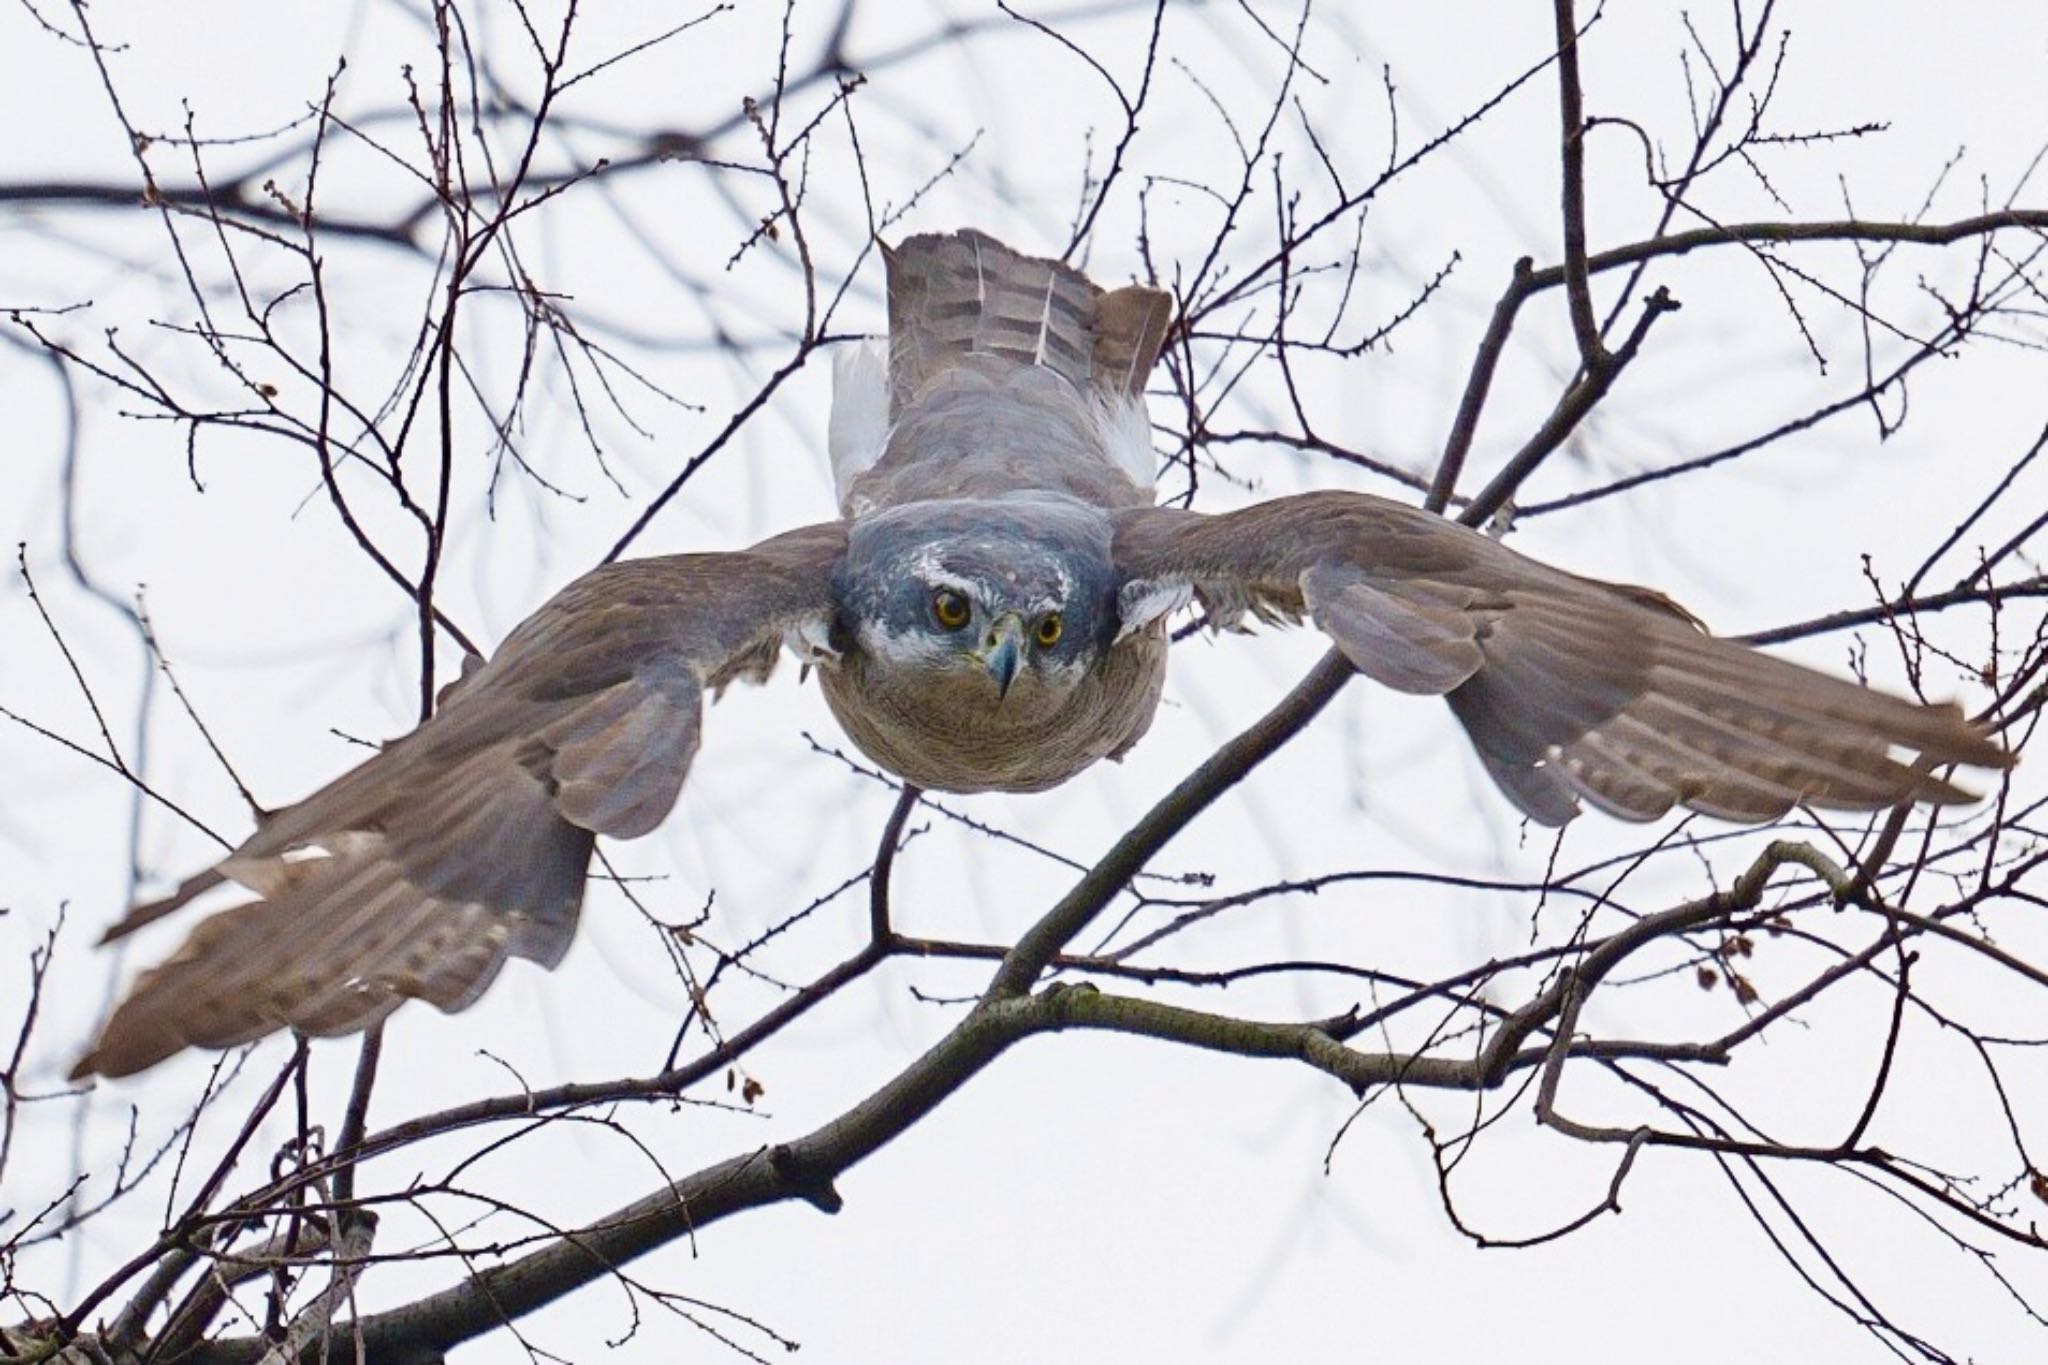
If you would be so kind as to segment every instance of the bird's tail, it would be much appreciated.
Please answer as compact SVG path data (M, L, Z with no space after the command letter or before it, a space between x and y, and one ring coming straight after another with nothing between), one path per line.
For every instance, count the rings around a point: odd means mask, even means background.
M1173 300L1166 292L1138 284L1105 291L1070 266L1056 260L1026 256L973 229L915 236L886 252L890 320L890 410L900 416L936 374L972 355L990 355L1055 371L1083 392L1124 399L1140 396L1166 338Z

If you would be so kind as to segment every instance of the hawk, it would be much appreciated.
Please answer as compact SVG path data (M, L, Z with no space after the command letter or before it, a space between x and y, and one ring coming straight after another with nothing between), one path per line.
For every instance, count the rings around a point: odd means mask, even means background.
M1144 388L1170 328L1171 297L1139 284L1105 291L1075 270L966 229L886 247L889 337L840 355L829 435L841 517L737 550L608 563L571 583L530 617L414 731L261 826L226 858L112 928L117 938L227 881L255 896L200 923L173 957L139 977L73 1075L128 1076L189 1047L227 1048L284 1028L326 1036L367 1028L410 997L453 1012L474 1003L511 955L554 967L574 935L595 838L644 836L671 810L697 747L705 693L767 674L785 648L810 665L845 732L873 760L917 787L954 792L1045 790L1137 743L1152 720L1168 664L1167 616L1198 601L1212 626L1306 618L1333 640L1357 671L1400 691L1444 696L1493 780L1528 819L1560 826L1585 802L1625 820L1653 820L1677 805L1736 822L1770 821L1800 802L1849 810L1974 799L1933 771L1951 764L2004 768L2010 756L1956 707L1903 701L1712 637L1662 595L1555 570L1439 516L1364 493L1313 492L1214 516L1156 505Z

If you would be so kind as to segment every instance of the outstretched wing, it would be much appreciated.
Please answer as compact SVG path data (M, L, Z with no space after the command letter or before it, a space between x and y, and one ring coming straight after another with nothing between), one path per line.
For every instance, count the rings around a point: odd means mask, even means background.
M433 718L303 801L276 814L219 865L188 880L171 898L135 909L106 936L117 939L224 881L238 882L260 897L204 920L171 959L141 975L72 1076L133 1074L188 1046L227 1047L288 1027L316 1036L355 1032L412 997L453 1012L474 1002L511 955L555 966L573 937L595 835L632 838L652 830L672 807L698 744L703 694L742 676L765 678L785 641L827 652L832 574L844 551L844 530L836 524L803 528L739 553L681 555L609 564L572 583L510 634L494 659L457 684Z
M1285 498L1215 517L1155 507L1116 514L1123 627L1130 630L1195 594L1218 621L1310 617L1363 673L1402 692L1445 695L1492 777L1527 816L1557 826L1576 814L1580 797L1623 819L1654 820L1676 804L1738 822L1768 821L1799 803L1870 810L1908 799L1960 803L1974 797L1900 755L1905 750L1941 765L2009 766L2012 758L1955 706L1914 704L1709 636L1683 610L1653 592L1586 579L1544 566L1460 525L1371 495L1325 492Z

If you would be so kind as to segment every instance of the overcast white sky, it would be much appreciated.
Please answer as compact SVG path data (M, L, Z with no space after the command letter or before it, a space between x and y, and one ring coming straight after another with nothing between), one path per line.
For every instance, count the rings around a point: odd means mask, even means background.
M1028 1042L844 1181L838 1217L795 1206L744 1215L637 1264L637 1277L755 1318L823 1360L1875 1360L1878 1346L1795 1280L1708 1162L1651 1154L1631 1175L1624 1214L1533 1252L1477 1251L1446 1224L1416 1120L1386 1096L1354 1124L1351 1096L1307 1071L1100 1036ZM136 737L148 673L126 620L64 565L121 604L140 588L182 684L261 802L288 802L412 722L418 665L408 603L351 548L301 447L252 437L204 436L189 473L182 429L125 417L134 404L81 379L76 468L66 470L64 391L18 329L0 329L0 533L18 542L121 744ZM563 496L465 478L441 597L453 617L490 642L601 554L781 357L767 349L738 364L704 344L712 326L767 340L799 316L782 246L725 265L767 202L756 185L736 207L678 163L569 194L531 226L525 263L589 330L694 408L632 393L634 420L597 416L611 481L589 452L558 371L544 372L519 442ZM2041 354L1991 346L1920 375L1905 430L1883 443L1867 414L1828 423L1737 469L1525 525L1515 544L1583 572L1657 584L1730 633L1868 602L1862 555L1889 585L1908 574L2048 422ZM1731 170L1712 200L1723 219L1911 216L1960 217L2013 196L2048 135L2048 10L2032 2L1797 4L1772 127L1790 134L1884 122L1868 139L1776 154L1763 184ZM1485 316L1518 255L1557 259L1554 84L1539 79L1385 196L1363 225L1365 319L1387 319L1456 254L1446 292L1383 348L1340 366L1306 365L1306 400L1328 438L1425 474L1442 443ZM1222 890L1361 867L1539 878L1554 850L1489 789L1442 706L1355 686L1297 742L1177 840L1156 870L1211 873ZM789 670L718 705L679 810L654 837L614 851L673 920L715 898L709 937L739 942L867 866L892 795L811 747L844 744L817 695ZM1049 39L1014 31L878 71L854 103L876 203L901 204L972 140L971 154L893 232L978 225L1029 251L1063 246L1087 147L1100 168L1121 124L1104 83ZM767 1090L754 1111L629 1114L644 1147L569 1125L511 1145L469 1176L570 1224L731 1152L797 1135L873 1090L950 1025L981 984L982 967L899 963L811 1016L748 1064ZM1601 414L1527 491L1533 500L1741 440L1859 384L1858 319L1814 291L1800 300L1829 364L1816 365L1766 274L1734 254L1689 260L1664 276L1683 304ZM592 894L578 947L551 977L520 963L467 1015L402 1010L389 1028L375 1124L515 1087L649 1071L664 1055L682 993L646 924L614 895ZM404 64L430 68L429 35L395 6L93 5L114 85L135 127L240 137L299 118L345 55L337 107L352 117L398 107ZM53 1092L101 1008L111 959L86 945L129 899L130 791L110 774L11 724L0 729L0 1006L18 996L27 948L68 915L23 1085ZM1355 184L1388 160L1388 69L1403 152L1444 129L1548 50L1548 5L1321 6L1295 90L1335 166ZM1174 12L1128 186L1103 211L1087 264L1107 284L1135 276L1138 177L1154 177L1149 236L1161 265L1192 270L1215 225L1201 192L1235 174L1218 104L1251 137L1282 65L1278 47L1236 6ZM79 308L38 325L104 359L108 339L190 394L224 395L202 347L162 326L192 318L155 215L0 209L0 307ZM1321 651L1301 633L1180 646L1160 721L1137 753L1048 795L947 804L1087 861L1221 739L1262 713ZM1182 945L1186 965L1322 955L1422 975L1527 944L1527 898L1393 886L1263 902ZM1787 1176L1903 1321L1974 1360L2038 1359L2043 1328L1911 1215L1837 1177ZM823 438L828 366L813 364L653 524L637 551L729 547L832 512ZM0 7L0 184L55 177L132 185L136 167L91 60L18 5ZM610 152L610 128L693 127L727 117L773 71L780 7L750 3L573 91L569 150ZM894 899L910 932L1009 942L1072 882L1065 866L922 818ZM30 1208L118 1150L132 1103L147 1146L178 1122L210 1072L190 1057L136 1082L25 1109L0 1208ZM1521 1109L1460 1173L1461 1207L1501 1238L1538 1231L1598 1201L1613 1158L1540 1133ZM1852 1115L1872 1057L1868 1012L1841 1010L1776 1040L1741 1093L1795 1135L1829 1141ZM1682 152L1686 103L1677 5L1617 5L1585 43L1588 113L1630 117ZM326 250L347 388L376 395L393 384L430 277L406 252L332 241ZM93 720L10 568L0 589L0 703L90 748ZM1559 297L1533 304L1475 448L1471 490L1548 410L1572 356ZM231 839L249 828L235 791L159 685L147 697L151 780ZM65 1302L147 1242L166 1205L163 1182L22 1269ZM1591 149L1592 245L1633 240L1655 221L1636 141L1610 130ZM1987 1112L1944 1044L1926 1040L1884 1130L1914 1140ZM1207 479L1198 507L1317 485L1401 491L1360 471L1248 444L1218 455L1247 488ZM860 250L858 180L837 134L809 164L815 242L834 273ZM585 1360L632 1321L620 1288L601 1284L521 1324L536 1346ZM328 212L370 217L415 194L407 176L345 140L321 175ZM1728 1027L1732 999L1674 991L1617 999L1601 1026L1656 1035ZM1355 984L1292 978L1191 1001L1260 1018L1328 1015L1360 1000ZM792 980L852 950L866 929L858 894L814 915L775 969ZM209 842L153 809L140 816L145 890L202 865ZM1882 301L1909 328L1940 320L1915 281L1960 279L1968 256L1920 253L1891 267ZM856 59L981 5L872 4L850 39ZM632 5L586 15L577 67L646 39L682 12ZM481 300L469 340L490 391L505 391L522 345L514 309ZM1067 26L1120 79L1136 80L1146 13ZM646 1360L734 1358L680 1320L651 1315L625 1350ZM436 1175L477 1145L464 1137L369 1167L366 1191ZM1689 857L1648 868L1628 903L1653 910L1709 887ZM473 20L513 83L532 89L506 6L482 3ZM335 1124L355 1048L315 1048L316 1115ZM386 1307L455 1272L445 1263L370 1275L362 1301ZM1559 867L1642 842L1592 818L1570 830ZM418 539L363 483L368 526L408 566ZM2017 1060L2015 1105L2048 1121L2048 1063ZM879 328L879 263L870 264L837 327ZM1290 120L1281 132L1290 179L1321 195L1314 154ZM834 6L797 4L793 64L815 52ZM235 1082L252 1098L288 1053L273 1039ZM1241 426L1285 412L1270 381L1233 410ZM1262 189L1236 251L1254 260L1273 218ZM463 1362L524 1359L504 1333L460 1349ZM1849 247L1795 258L1853 288ZM730 1025L779 994L741 984L720 1011ZM1840 670L1852 641L1835 635L1793 652ZM1575 1098L1590 1118L1633 1115L1591 1084ZM716 290L708 300L655 261L651 241ZM392 1218L380 1251L431 1235L424 1222ZM216 176L266 155L225 145L207 153ZM142 938L124 972L171 949L170 929ZM1436 1095L1418 1106L1449 1126L1471 1100ZM1705 6L1694 17L1719 53L1729 19ZM2043 1266L2000 1263L2044 1301ZM713 150L743 160L758 146L743 127ZM231 1134L232 1102L202 1131L202 1149ZM184 184L186 162L157 148L156 173ZM1295 11L1260 3L1256 15L1286 33ZM303 160L268 172L302 195ZM2012 506L2048 502L2042 476Z

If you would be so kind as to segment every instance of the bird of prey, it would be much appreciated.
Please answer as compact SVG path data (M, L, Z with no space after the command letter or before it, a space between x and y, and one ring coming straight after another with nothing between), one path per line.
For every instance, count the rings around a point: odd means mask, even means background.
M1157 707L1168 659L1167 616L1197 600L1213 625L1309 619L1362 673L1398 691L1444 695L1487 772L1527 818L1558 826L1586 802L1622 819L1653 820L1677 805L1738 822L1770 821L1798 803L1848 809L1972 799L1936 769L2007 766L2010 756L1955 706L1910 703L1712 637L1662 595L1555 570L1436 515L1364 493L1309 492L1214 516L1156 505L1144 390L1173 318L1168 294L1139 284L1105 291L1065 264L1024 255L965 229L886 248L889 336L839 357L829 436L841 516L738 550L609 563L571 583L513 631L419 728L262 825L245 843L162 901L133 910L108 936L120 936L226 881L254 896L201 922L171 959L141 974L73 1075L127 1076L191 1046L227 1048L284 1028L325 1036L367 1028L409 997L453 1011L473 1003L511 955L554 966L573 936L595 838L644 836L671 810L697 746L705 693L768 673L785 647L810 666L853 743L912 785L953 792L1045 790L1138 742Z

